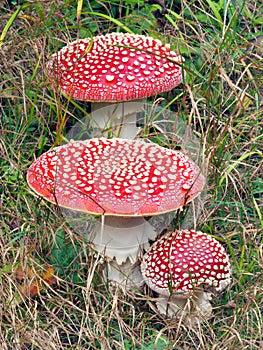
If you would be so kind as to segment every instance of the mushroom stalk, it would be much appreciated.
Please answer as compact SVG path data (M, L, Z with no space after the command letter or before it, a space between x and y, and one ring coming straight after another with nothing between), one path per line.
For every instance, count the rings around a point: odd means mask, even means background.
M160 313L167 316L172 318L175 317L186 317L190 320L194 321L198 317L202 316L205 317L209 317L212 312L212 307L210 302L211 298L211 293L206 292L199 290L201 291L196 291L189 297L179 297L176 294L168 296L160 296L157 301L156 305Z
M143 250L149 247L149 240L152 240L156 238L156 233L152 225L151 225L142 217L133 218L129 217L105 216L101 222L96 225L95 231L95 235L93 238L87 237L93 243L96 250L108 258L107 279L116 283L127 286L135 285L140 286L143 281L138 263L138 257L142 255Z
M130 217L106 216L103 226L101 227L102 223L98 223L95 231L95 235L92 241L97 251L104 254L111 259L116 258L117 263L122 264L128 257L131 262L135 262L143 250L149 246L148 240L152 240L156 237L156 233L153 227L142 217L135 218Z
M137 125L138 115L144 111L144 100L140 99L140 100L129 101L118 103L102 103L92 104L92 110L91 115L90 126L93 130L92 137L101 136L107 137L108 135L130 139L134 139L141 129Z
M115 259L109 260L105 269L106 280L107 280L114 284L122 287L125 289L140 288L144 283L142 275L140 270L139 261L133 263L128 259L124 262L120 264L117 263Z

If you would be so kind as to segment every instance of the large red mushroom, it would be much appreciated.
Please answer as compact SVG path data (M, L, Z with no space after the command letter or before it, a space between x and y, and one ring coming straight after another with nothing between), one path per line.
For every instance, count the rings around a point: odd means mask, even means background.
M180 84L183 80L182 67L183 58L170 49L169 44L164 44L159 40L148 36L126 33L111 33L106 35L94 36L93 38L79 39L62 48L59 52L54 54L48 64L48 74L55 88L61 90L72 98L85 101L106 102L116 102L142 99L151 96L170 90ZM121 124L122 116L127 116L123 122L122 129L118 135L124 137L134 136L137 131L136 126L136 112L141 111L142 107L141 103L124 104L120 107L109 107L109 111L100 116L96 113L96 122L103 130ZM125 123L129 124L126 131Z
M198 166L189 158L181 152L169 149L141 140L119 139L120 138L108 139L101 138L82 141L70 142L69 144L57 147L41 155L28 169L27 178L28 183L31 188L46 199L62 207L106 217L102 235L99 228L93 241L98 251L102 252L119 263L125 262L128 258L134 261L140 253L142 248L147 246L149 239L153 239L156 234L151 225L142 217L156 215L175 210L183 206L197 196L203 188L205 180Z
M62 48L58 53L54 54L48 65L48 70L51 78L58 87L71 97L78 100L108 102L124 101L143 98L147 97L170 90L182 82L182 58L159 40L148 36L126 33L112 33L85 39L79 39Z
M230 266L227 254L223 246L214 238L203 232L192 230L177 230L168 233L155 242L149 250L145 254L141 266L142 275L149 287L161 296L157 304L159 309L163 313L168 312L168 315L172 315L185 307L189 298L193 298L193 302L197 305L203 315L207 315L211 314L210 293L205 292L203 288L209 288L215 291L222 291L230 282Z

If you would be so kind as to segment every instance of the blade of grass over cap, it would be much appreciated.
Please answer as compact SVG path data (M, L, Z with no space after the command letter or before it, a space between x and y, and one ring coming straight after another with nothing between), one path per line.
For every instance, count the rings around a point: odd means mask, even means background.
M77 10L76 17L78 22L79 22L82 11L83 5L83 0L78 0L77 6Z

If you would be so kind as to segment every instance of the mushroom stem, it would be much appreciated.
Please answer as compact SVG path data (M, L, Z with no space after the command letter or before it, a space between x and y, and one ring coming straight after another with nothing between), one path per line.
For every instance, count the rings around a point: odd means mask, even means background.
M106 137L110 134L116 137L120 137L130 139L134 139L140 130L137 126L137 118L138 114L144 110L144 99L138 99L138 100L122 102L120 103L100 103L92 104L92 108L90 126L93 130L93 136L102 136Z
M97 251L104 254L111 259L116 259L117 264L122 264L128 258L132 263L136 261L142 250L149 246L148 242L156 237L156 233L153 227L142 217L136 217L138 218L130 217L105 216L105 221L102 228L100 221L96 226L95 231L95 235L92 241Z
M157 300L156 304L158 309L160 313L165 315L169 317L186 317L190 320L194 321L196 317L209 317L212 312L212 307L210 302L211 298L211 293L206 292L199 290L193 293L190 297L185 297L181 295L177 295L163 296L163 295Z
M101 254L103 254L108 258L108 262L106 270L106 274L107 280L122 286L125 288L139 287L143 284L143 280L138 261L138 258L141 254L143 250L149 246L149 240L155 239L156 233L153 227L142 217L135 218L129 217L104 216L101 221L101 222L96 225L94 238L92 240L96 250Z
M144 283L144 281L140 270L140 266L138 261L133 263L128 259L124 262L120 264L117 263L115 258L114 260L109 260L107 266L105 270L106 275L106 279L115 285L121 286L125 289L140 288Z

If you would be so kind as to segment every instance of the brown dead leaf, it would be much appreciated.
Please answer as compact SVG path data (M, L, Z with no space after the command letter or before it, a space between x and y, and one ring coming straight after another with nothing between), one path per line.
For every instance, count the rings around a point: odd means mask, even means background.
M17 268L16 273L16 279L23 284L20 286L20 291L23 296L27 296L31 298L32 298L40 294L41 290L45 289L45 284L42 282L45 281L48 285L52 286L50 285L56 284L57 281L54 275L55 271L52 267L48 267L43 273L38 274L29 266L27 266L26 269L22 269L21 267Z

